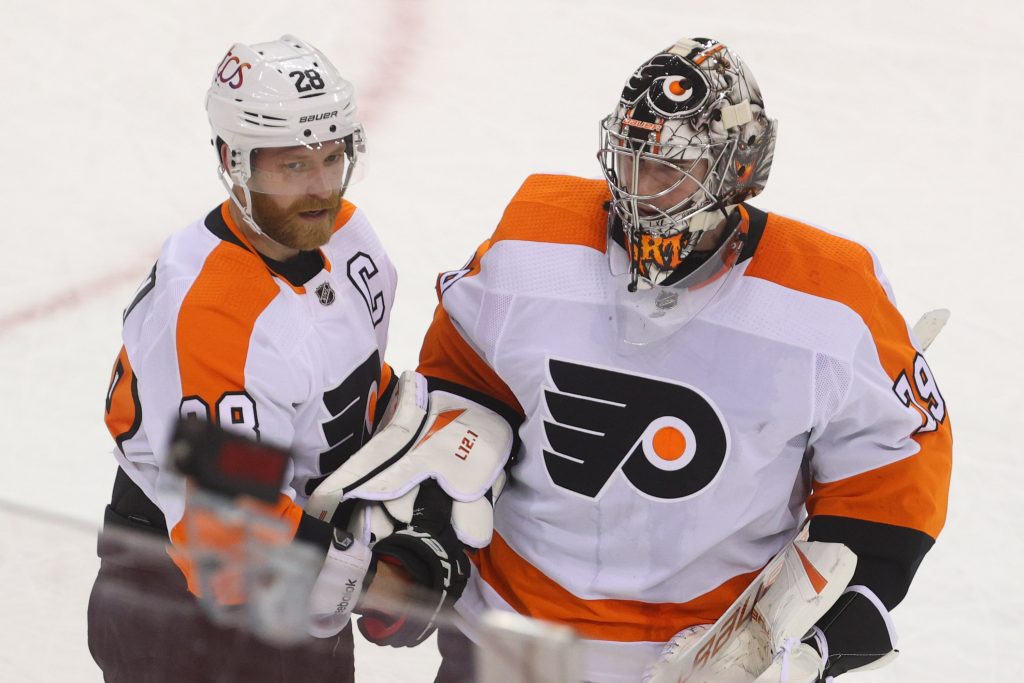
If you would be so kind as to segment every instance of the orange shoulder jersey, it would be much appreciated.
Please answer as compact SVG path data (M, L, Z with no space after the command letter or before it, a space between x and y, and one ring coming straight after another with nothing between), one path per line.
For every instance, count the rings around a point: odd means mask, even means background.
M377 404L393 390L392 371L383 359L397 279L395 270L363 212L344 201L330 241L320 250L305 252L284 264L260 257L235 225L226 203L167 240L156 263L124 313L123 346L116 360L106 402L106 423L117 444L114 453L121 468L163 512L172 541L177 545L188 543L184 482L168 472L168 442L177 417L199 417L249 437L292 450L294 456L276 512L298 528L302 507L315 486L364 443L372 431ZM198 590L186 564L176 556L194 591Z
M621 343L614 323L616 296L605 250L622 248L607 241L606 183L564 176L531 176L514 197L495 232L465 267L439 276L440 303L421 352L420 370L436 387L488 397L518 425L521 445L511 471L511 483L496 503L494 540L474 558L478 570L457 607L471 616L490 606L570 625L586 640L586 681L633 681L672 635L690 625L714 622L810 514L812 539L843 541L860 557L854 583L870 586L890 609L902 599L916 568L944 524L951 464L950 416L932 372L895 305L886 280L871 252L853 241L746 205L739 207L744 246L732 273L711 302L669 338L642 347Z

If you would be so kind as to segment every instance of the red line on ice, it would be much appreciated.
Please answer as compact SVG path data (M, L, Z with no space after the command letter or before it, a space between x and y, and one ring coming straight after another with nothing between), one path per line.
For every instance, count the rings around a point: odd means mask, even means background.
M0 317L0 335L7 333L18 327L40 319L48 318L58 313L74 309L85 303L97 295L110 291L134 280L141 281L145 274L142 266L113 272L57 294L44 301L34 303L29 306Z
M375 65L375 70L367 77L363 88L356 84L357 103L366 123L383 118L382 114L398 97L404 88L407 75L412 71L416 55L417 35L423 27L424 19L420 3L403 0L390 0L388 16L383 25L389 28L388 39L376 57L371 56L368 62ZM134 281L141 282L146 270L141 267L121 270L77 285L42 302L36 302L0 317L0 336L32 322L75 309L93 297Z

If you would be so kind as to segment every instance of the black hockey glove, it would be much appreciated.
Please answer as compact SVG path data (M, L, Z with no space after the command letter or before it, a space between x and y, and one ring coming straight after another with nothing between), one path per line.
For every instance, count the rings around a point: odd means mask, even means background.
M469 560L450 523L452 499L431 479L421 484L415 503L412 522L377 542L373 549L375 562L385 562L400 567L408 573L420 589L414 601L417 605L414 613L398 617L376 612L366 612L358 623L359 630L368 640L377 644L398 647L411 647L419 644L436 629L438 619L461 596L469 576Z
M884 606L871 590L864 586L850 586L828 612L820 619L815 627L803 640L823 656L824 670L822 681L854 670L879 668L898 654L895 648L896 636L890 615Z

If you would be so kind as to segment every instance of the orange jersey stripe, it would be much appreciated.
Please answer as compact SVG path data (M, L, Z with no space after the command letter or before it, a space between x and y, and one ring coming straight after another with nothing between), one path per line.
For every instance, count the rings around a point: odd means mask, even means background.
M282 493L274 506L254 499L241 499L235 503L239 508L248 509L257 517L265 519L282 519L285 523L280 529L265 524L257 528L225 525L219 517L205 509L186 509L184 517L172 528L170 536L173 545L168 548L167 553L185 576L188 590L195 595L202 595L199 577L194 562L198 553L214 553L228 565L214 576L211 583L215 599L220 603L230 605L244 603L247 599L243 578L237 569L253 563L247 561L247 554L254 545L262 547L285 544L293 539L303 513L302 509Z
M501 240L512 240L581 245L604 252L607 239L607 212L603 206L611 197L604 180L589 180L571 176L538 174L529 176L508 205L491 239L482 243L463 272L458 272L458 277L471 277L481 272L483 256ZM439 305L422 346L418 371L425 375L452 382L493 397L522 414L523 410L512 391L465 341L455 328L446 311ZM441 299L444 279L438 278L437 293Z
M789 219L770 214L755 255L744 275L765 279L788 288L844 304L858 314L870 331L884 371L894 381L903 371L912 372L916 355L905 321L888 297L875 272L872 256L865 248L855 243ZM921 449L916 455L840 481L825 483L816 482L806 507L811 515L835 515L917 529L935 538L944 526L952 458L952 438L949 415L935 431L913 435Z
M589 180L570 176L537 174L529 176L508 205L491 241L492 245L502 240L516 240L580 245L604 252L607 240L607 212L603 205L612 198L604 180Z
M736 599L757 575L758 571L735 576L711 591L685 603L651 603L628 600L606 599L588 600L576 596L548 577L509 547L499 534L495 533L490 545L474 555L473 560L483 580L518 613L539 619L569 625L583 638L622 642L663 642L669 640L680 630L694 625L713 623Z
M200 273L182 302L177 321L176 339L182 395L201 397L213 413L216 400L226 391L243 391L245 387L244 371L252 332L257 319L279 292L277 284L268 274L259 258L227 243L221 243L209 254Z
M134 436L141 424L141 407L137 390L137 381L127 355L126 349L123 345L113 365L105 410L105 422L110 433L120 449L124 441Z
M217 422L216 403L225 392L245 391L245 369L251 335L258 317L278 294L280 290L260 259L255 255L226 242L214 247L182 303L177 320L176 339L182 396L200 398L207 406L211 421ZM182 550L204 546L237 545L237 531L216 528L216 520L199 513L198 519L187 508L184 516L171 531L171 541ZM185 554L172 552L172 557L185 574L191 592L198 594L199 586L191 562ZM292 534L302 511L283 495L277 510L280 515L293 521ZM231 602L230 591L225 588L224 600Z
M448 381L492 397L523 415L523 410L513 392L495 372L469 345L455 328L443 306L438 305L431 325L428 329L421 351L417 370L423 375Z
M343 199L341 203L341 206L332 229L332 232L336 232L345 226L353 216L356 210L356 206L350 202Z
M945 523L950 475L951 447L944 452L932 445L929 450L879 468L835 482L824 483L814 482L814 490L806 503L810 516L829 515L859 519L916 529L936 539ZM939 435L941 442L951 443L951 437Z

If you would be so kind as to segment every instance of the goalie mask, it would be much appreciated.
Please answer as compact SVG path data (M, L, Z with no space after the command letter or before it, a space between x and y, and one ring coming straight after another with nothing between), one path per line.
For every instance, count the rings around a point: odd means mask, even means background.
M264 234L253 211L253 195L272 195L282 203L311 208L331 206L336 212L347 186L357 180L364 166L365 141L362 127L356 120L353 87L320 51L294 36L286 35L276 41L252 45L234 44L218 65L207 94L206 107L214 141L221 163L217 172L246 222L259 234ZM221 145L227 148L226 163L221 156ZM241 199L232 188L241 188Z
M612 194L610 214L613 237L625 248L627 289L632 292L660 285L693 287L699 271L704 281L719 274L702 266L683 278L681 272L673 275L699 245L702 250L719 248L712 260L727 266L736 261L719 252L729 247L740 221L731 219L719 244L706 244L701 240L733 215L737 204L760 193L766 182L771 166L777 123L767 118L758 86L744 62L724 45L708 38L683 39L647 61L628 79L614 113L602 120L599 158Z

